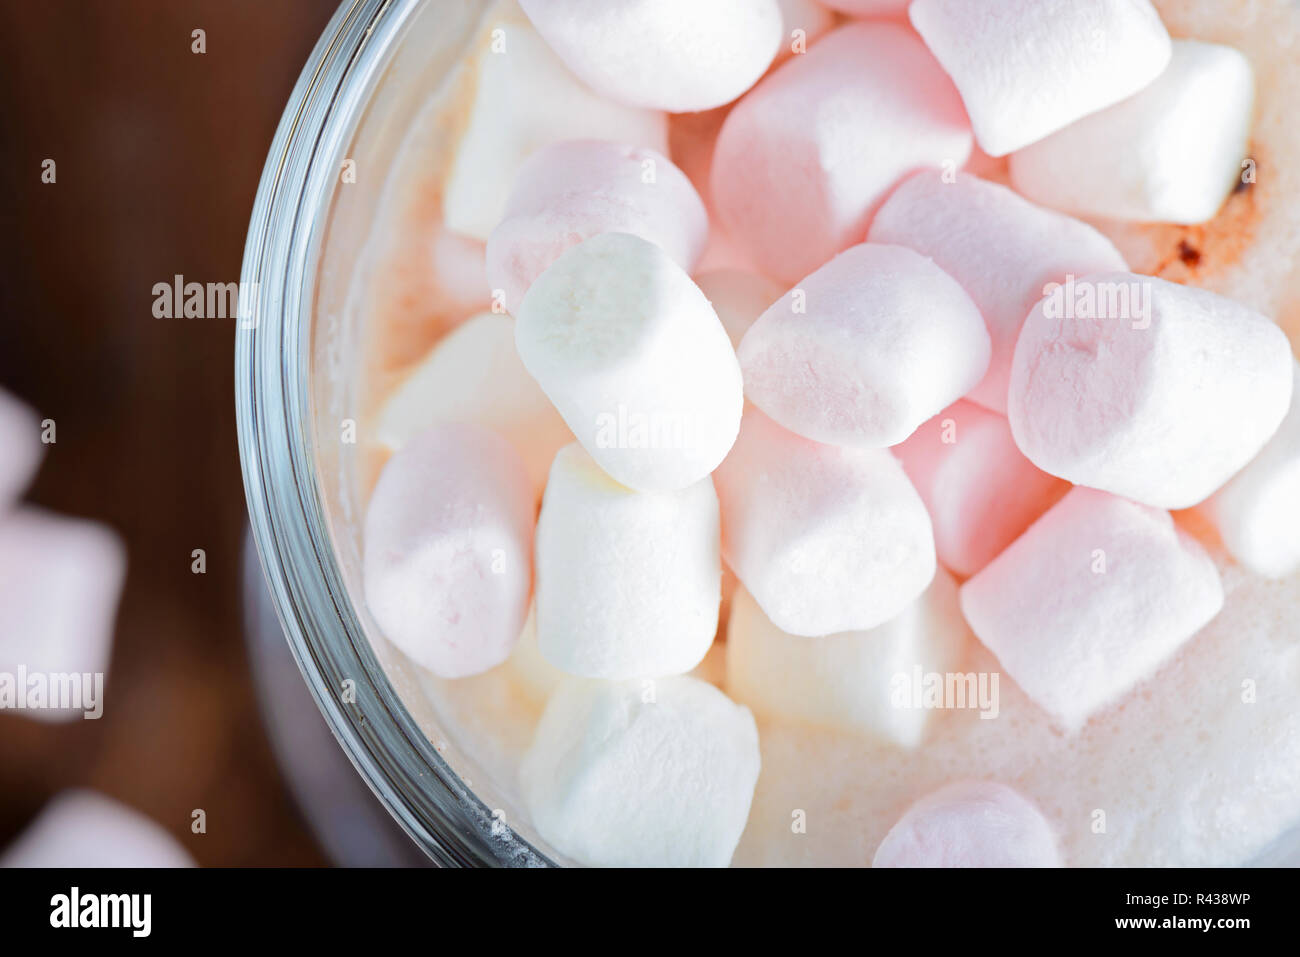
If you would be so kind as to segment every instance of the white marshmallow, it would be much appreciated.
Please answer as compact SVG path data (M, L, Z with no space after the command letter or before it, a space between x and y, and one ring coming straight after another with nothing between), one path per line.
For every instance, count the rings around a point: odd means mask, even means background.
M713 270L696 275L695 280L701 290L709 300L735 348L739 348L740 341L759 316L781 297L782 287L760 275L740 269L730 268Z
M40 424L36 411L0 388L0 511L7 509L13 502L19 499L37 471L45 450L40 439L41 433Z
M1119 699L1148 678L1223 607L1224 593L1214 562L1191 536L1176 527L1168 513L1081 486L1068 494L961 589L961 607L972 629L1027 695L1069 731L1078 730L1089 716Z
M757 729L749 710L737 705L710 684L684 676L653 681L612 683L570 679L552 696L519 770L524 802L540 835L565 855L590 866L727 866L744 828L760 766Z
M770 65L781 41L782 15L775 0L651 0L519 0L535 27L570 69L603 96L634 106L677 112L692 112L710 109L732 101L753 85Z
M1005 415L1012 353L1025 317L1042 296L1046 283L1062 281L1069 275L1128 270L1127 263L1108 239L1089 225L1027 202L1009 189L961 172L949 180L937 171L921 171L902 183L878 211L867 237L869 242L902 245L930 258L961 285L979 308L992 339L992 355L986 375L965 397Z
M974 387L986 373L991 353L990 335L976 305L958 283L929 259L905 247L864 243L846 250L806 278L760 316L746 334L737 354L743 371L746 396L781 425L813 440L839 445L882 447L900 443L927 419Z
M723 553L727 562L769 618L781 630L805 637L871 629L900 613L931 583L937 565L929 516L898 461L885 450L844 448L819 444L786 431L755 408L747 409L739 439L714 477L722 509Z
M99 523L61 516L34 507L22 506L0 518L0 675L10 676L13 683L6 691L16 694L12 702L0 683L0 713L11 706L26 717L46 721L77 721L104 708L102 674L108 670L117 609L126 573L126 549L116 533ZM80 699L53 700L52 688L40 702L20 687L19 673L53 682L55 675L85 675L77 687Z
M734 594L726 644L726 692L759 715L771 715L817 726L851 731L907 749L920 745L931 711L901 694L900 686L910 689L915 672L948 674L958 671L968 635L958 604L957 589L952 577L940 569L927 591L898 615L876 628L817 637L793 636L775 627L743 587Z
M1019 452L1005 417L961 400L921 426L908 440L894 449L927 508L932 521L938 560L963 578L975 573L1006 547L1069 489L1068 483L1040 471Z
M1223 487L1201 505L1201 509L1213 522L1231 556L1257 574L1273 579L1285 577L1300 567L1300 364L1293 364L1293 388L1290 408L1279 429L1261 452Z
M542 146L567 139L598 138L667 151L667 123L665 114L616 104L592 91L566 68L513 3L498 4L487 18L465 63L462 87L470 101L464 105L465 120L444 185L443 220L449 229L485 242L502 217L512 183L525 159Z
M580 676L613 679L652 677L685 673L697 665L709 649L717 629L720 596L719 505L711 480L707 477L681 490L635 493L609 478L579 445L562 448L553 465L537 527L537 637L542 656L563 671Z
M708 475L726 455L736 436L743 404L740 369L725 330L705 297L685 273L658 246L626 233L602 233L570 248L534 281L520 308L515 328L518 353L584 448L616 480L636 490L682 489Z
M656 152L598 140L569 140L542 148L525 162L516 180L502 221L493 231L487 245L487 276L493 290L501 290L505 308L515 313L532 281L569 247L602 232L632 233L659 246L684 270L692 272L703 251L709 228L708 215L690 180L666 157Z
M872 867L983 868L1058 867L1063 866L1052 828L1034 805L1009 787L992 782L964 781L946 786L914 803L884 837L875 855Z
M1206 499L1259 452L1281 423L1291 399L1292 359L1286 335L1269 319L1231 300L1197 288L1125 272L1089 276L1061 287L1038 304L1026 319L1013 358L1007 415L1018 446L1037 467L1067 480L1164 508L1185 508Z
M1080 118L1128 97L1150 84L1168 64L1172 42L1149 0L915 0L907 10L912 24L956 85L968 111L975 137L982 149L992 156L1002 156L1045 137Z
M1212 219L1239 182L1251 128L1255 84L1250 60L1231 47L1185 40L1174 41L1172 61L1158 79L1136 95L1083 119L1011 155L1010 174L1015 188L1028 197L1049 206L1087 216L1148 222L1201 223Z
M0 857L0 868L170 868L193 867L195 862L181 844L159 825L142 814L113 799L93 791L77 789L61 792L45 806L37 818Z
M433 424L460 423L477 425L493 430L509 441L524 460L529 478L539 498L556 451L573 440L567 426L520 360L515 345L514 321L506 314L481 313L465 321L444 337L387 399L377 418L377 440L395 452Z
M440 423L414 437L386 464L372 494L365 517L363 566L366 603L384 635L415 662L446 679L482 673L507 659L524 625L531 591L535 499L522 460L504 439L480 426Z

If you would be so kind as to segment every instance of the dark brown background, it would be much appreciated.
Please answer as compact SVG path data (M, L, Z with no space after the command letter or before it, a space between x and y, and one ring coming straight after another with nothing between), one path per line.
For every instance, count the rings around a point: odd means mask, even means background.
M179 273L192 282L236 282L256 184L281 108L335 5L327 0L0 0L0 382L57 423L58 437L28 498L62 512L97 518L117 528L129 546L129 568L108 682L111 705L102 721L51 725L0 715L0 847L20 831L51 795L68 786L92 786L154 817L204 865L314 864L324 862L280 780L261 726L240 629L239 563L245 511L234 425L233 388L234 319L154 319L152 286ZM190 812L207 811L208 834L190 834ZM192 575L190 552L207 550L207 575ZM40 183L44 158L57 162L57 184ZM207 53L191 53L191 30L206 30Z

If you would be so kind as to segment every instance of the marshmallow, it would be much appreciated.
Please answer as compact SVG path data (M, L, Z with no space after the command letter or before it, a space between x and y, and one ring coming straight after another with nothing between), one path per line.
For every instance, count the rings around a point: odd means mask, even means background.
M1089 225L1033 205L1006 188L963 173L947 181L937 172L923 171L906 180L878 211L868 234L868 242L904 245L931 259L965 289L981 312L992 340L992 357L986 375L966 397L1004 415L1011 361L1017 336L1027 314L1043 295L1046 283L1062 281L1069 275L1128 270L1126 262L1110 241Z
M1231 47L1178 39L1169 66L1150 86L1124 101L1084 118L1011 156L1010 169L1013 184L1023 195L1047 205L1087 216L1147 222L1202 223L1213 218L1238 183L1251 131L1254 81L1250 60Z
M711 172L711 201L728 233L746 246L760 272L792 283L864 237L872 211L900 178L918 167L962 166L970 152L971 134L956 91L918 39L903 26L891 23L852 23L828 33L804 55L793 57L763 81L730 112L718 137Z
M961 577L969 577L993 559L1069 489L1068 483L1040 471L1019 452L1006 419L969 402L959 401L927 422L894 451L925 504L933 525L938 560Z
M713 108L732 101L752 86L770 65L781 41L782 14L775 0L607 0L519 0L538 31L572 71L604 96L633 106L677 112L693 112Z
M151 819L119 802L96 792L78 789L62 792L48 803L37 818L0 857L0 868L170 868L193 867L195 862L181 844Z
M844 730L910 749L921 743L930 712L918 702L899 699L900 683L911 684L916 668L924 674L957 672L968 633L958 605L956 584L947 573L939 570L928 590L898 615L873 629L814 637L793 636L775 627L743 587L734 594L727 635L725 691L735 700L758 714L790 719L815 726Z
M1279 429L1257 457L1201 506L1201 511L1211 518L1231 556L1257 574L1273 579L1285 577L1300 567L1300 364L1293 364L1293 388L1290 408Z
M696 275L695 280L715 311L734 347L739 349L740 341L756 319L781 297L782 289L774 282L754 273L732 268L714 270Z
M736 436L743 404L740 370L726 332L701 291L662 249L638 237L621 233L603 233L571 247L534 281L520 308L515 328L518 354L580 442L605 471L621 483L638 490L683 489L708 475L725 456Z
M1214 562L1191 536L1176 527L1168 513L1087 488L1074 489L960 589L961 607L972 629L1027 695L1069 731L1077 731L1091 714L1116 701L1149 677L1222 608L1225 595Z
M910 0L821 0L828 8L856 17L889 17L901 15L906 11Z
M616 683L569 680L552 696L519 770L525 806L542 838L579 863L594 866L727 866L746 823L760 765L757 730L750 712L707 683L686 676L653 681Z
M565 140L587 138L608 139L667 152L667 122L663 113L626 107L599 96L571 73L513 4L498 4L486 19L465 64L459 88L466 100L462 107L463 121L444 186L443 215L446 228L485 242L502 217L510 189L524 160L541 146Z
M1233 301L1200 289L1127 273L1109 273L1068 282L1040 301L1026 320L1014 353L1007 412L1017 445L1034 464L1053 475L1162 508L1184 508L1202 501L1248 463L1276 431L1290 403L1292 383L1291 353L1285 334L1269 319Z
M541 654L560 670L580 676L613 679L652 677L685 673L697 665L709 649L717 629L720 597L719 504L709 477L675 491L635 492L610 479L578 444L561 449L553 465L537 527L537 635Z
M377 417L377 440L387 448L399 451L415 436L437 423L460 423L477 425L493 430L509 441L523 458L528 476L539 498L556 451L573 440L567 426L520 361L514 341L514 321L506 314L481 313L465 321L444 337L388 398Z
M99 523L65 517L30 506L22 506L0 519L0 676L11 676L13 701L0 681L0 712L11 707L28 717L47 721L81 720L94 712L103 713L103 676L109 665L116 613L126 573L126 550L117 534ZM37 679L44 690L39 701L17 676L24 673ZM64 697L63 675L82 676Z
M37 471L44 452L38 416L31 408L0 388L0 512L6 509L21 496Z
M978 309L957 282L924 256L903 247L865 243L848 249L812 274L764 312L746 334L738 352L747 397L781 425L807 438L838 445L882 447L900 443L927 419L971 389L985 375L991 352L990 337Z
M412 438L385 466L373 491L365 518L363 567L366 603L384 635L411 659L441 677L456 678L481 673L506 660L523 627L531 593L534 498L522 460L504 439L478 426L441 423Z
M515 313L532 281L565 250L587 238L605 232L631 233L657 245L680 267L690 273L703 251L708 232L708 214L688 178L670 161L658 152L595 140L575 140L553 144L538 151L522 166L502 219L487 243L487 276L493 289L503 291L505 308Z
M908 9L912 24L958 88L980 147L993 157L1001 156L1039 140L1089 114L1121 101L1149 85L1170 62L1172 41L1149 0L916 0Z
M844 448L819 444L786 431L755 408L747 409L737 443L714 477L721 505L723 554L728 564L777 628L795 635L816 636L873 628L903 611L931 583L936 567L930 518L898 461L885 450Z
M914 803L884 837L874 857L872 867L982 868L1061 867L1062 863L1051 826L1035 806L1011 788L994 782L962 781L944 787Z

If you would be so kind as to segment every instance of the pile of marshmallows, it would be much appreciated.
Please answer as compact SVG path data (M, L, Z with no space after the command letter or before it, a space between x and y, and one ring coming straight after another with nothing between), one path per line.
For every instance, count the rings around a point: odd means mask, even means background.
M486 242L488 280L507 313L472 318L434 352L440 379L418 374L417 399L396 397L412 427L375 487L365 526L366 602L385 634L415 660L445 678L478 674L507 659L528 617L543 659L573 677L552 695L520 772L525 801L541 836L575 860L597 864L727 864L745 825L761 761L752 713L689 673L704 657L718 630L722 558L738 580L728 632L728 693L757 711L850 729L908 748L920 743L926 713L889 707L888 676L917 664L955 667L964 620L1026 693L1068 733L1148 677L1223 606L1216 564L1166 511L1200 505L1235 558L1263 575L1282 576L1300 564L1300 415L1293 406L1296 367L1285 335L1265 316L1201 290L1133 274L1106 237L1062 212L1187 223L1211 218L1238 181L1254 93L1249 63L1228 47L1171 40L1147 0L914 0L903 21L851 19L766 74L784 32L776 1L522 0L536 31L624 129L628 110L701 110L739 99L716 136L708 208L686 175L657 150L590 137L544 144L522 159ZM1057 864L1052 831L1032 804L999 784L959 782L912 807L881 846L876 864ZM713 223L745 251L757 274L692 278ZM1009 155L1014 191L961 172L976 142L989 156ZM432 415L467 400L436 395L476 381L485 417ZM900 12L905 2L838 0L849 14ZM550 467L537 520L536 448Z

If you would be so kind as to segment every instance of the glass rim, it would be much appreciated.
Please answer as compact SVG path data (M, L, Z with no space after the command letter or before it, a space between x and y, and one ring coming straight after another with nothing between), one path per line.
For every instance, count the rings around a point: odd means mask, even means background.
M316 292L316 268L337 178L338 163L356 131L373 82L390 60L397 40L422 0L343 0L303 68L278 125L257 190L244 253L240 289L251 301L236 330L235 397L240 458L251 528L264 579L293 656L328 726L359 774L414 842L434 861L444 866L549 865L553 863L517 833L508 842L493 838L493 814L448 765L406 709L375 654L346 589L331 538L315 462L311 388L311 338ZM339 694L346 680L355 682L355 703L343 704Z

